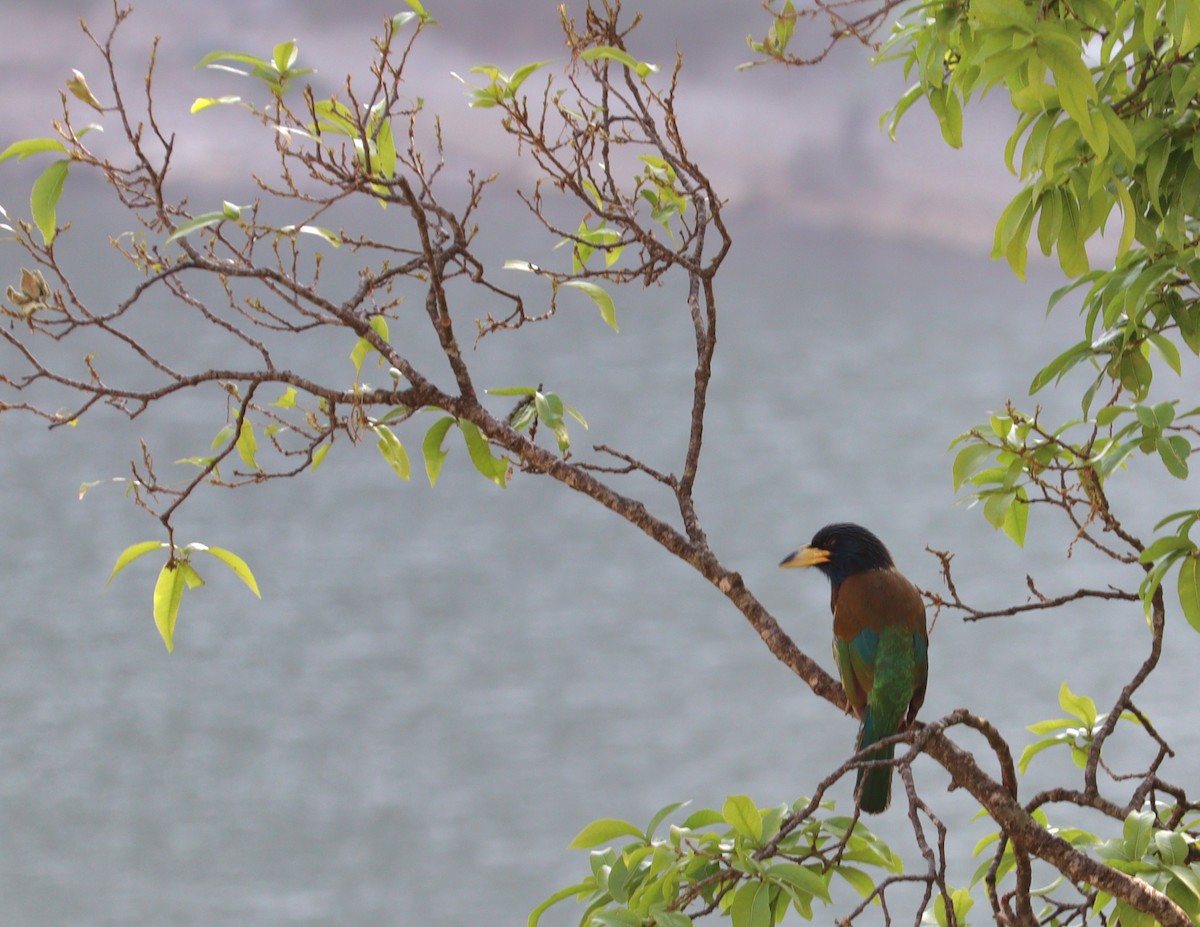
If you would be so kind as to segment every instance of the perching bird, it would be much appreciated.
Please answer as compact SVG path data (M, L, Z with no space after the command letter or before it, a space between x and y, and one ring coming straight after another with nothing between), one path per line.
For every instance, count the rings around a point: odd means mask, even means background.
M841 681L853 711L862 722L857 744L858 751L911 725L923 701L927 684L928 644L924 602L918 589L897 570L888 549L874 534L857 524L841 523L823 526L807 545L787 556L779 565L785 568L815 566L830 579L834 637L833 650ZM892 766L859 769L856 789L863 812L878 813L887 808L891 796ZM894 755L894 744L867 755L870 760L891 760Z

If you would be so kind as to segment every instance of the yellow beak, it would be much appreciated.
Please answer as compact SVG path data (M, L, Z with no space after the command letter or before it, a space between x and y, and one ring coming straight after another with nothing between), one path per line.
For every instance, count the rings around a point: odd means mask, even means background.
M806 546L786 556L778 565L782 568L797 568L808 567L829 562L831 555L828 550L811 546Z

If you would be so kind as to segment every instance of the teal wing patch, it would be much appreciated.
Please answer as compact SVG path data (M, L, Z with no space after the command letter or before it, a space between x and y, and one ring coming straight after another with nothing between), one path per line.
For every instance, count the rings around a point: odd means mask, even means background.
M874 680L874 669L879 642L879 634L872 629L862 629L849 642L835 638L833 645L834 656L842 683L855 714L862 718Z

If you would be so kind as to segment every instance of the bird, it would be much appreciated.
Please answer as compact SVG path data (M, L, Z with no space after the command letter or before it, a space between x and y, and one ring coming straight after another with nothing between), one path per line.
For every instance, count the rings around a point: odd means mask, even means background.
M850 708L861 722L856 753L911 726L925 698L928 673L928 637L924 601L919 589L899 572L888 549L876 535L855 523L833 523L819 529L808 544L789 554L779 565L782 569L815 566L830 579L833 622L833 654ZM890 764L858 769L855 791L862 811L873 814L882 813L890 804L893 768ZM890 744L866 755L865 760L892 760L895 746Z

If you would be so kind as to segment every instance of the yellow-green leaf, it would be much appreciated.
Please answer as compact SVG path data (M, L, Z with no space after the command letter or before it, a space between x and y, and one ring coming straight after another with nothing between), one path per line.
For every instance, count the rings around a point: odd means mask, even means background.
M156 625L169 652L173 652L173 637L176 621L184 590L187 585L187 574L179 569L180 563L167 562L160 572L153 593L153 614Z
M261 600L261 594L254 576L246 562L237 555L226 549L218 547L204 547L202 551L216 558L229 567L247 586Z
M600 845L609 843L622 836L629 836L644 840L644 834L637 826L627 821L609 818L593 821L581 830L569 844L569 849L590 849Z
M735 795L727 798L722 810L725 821L737 831L749 838L756 843L762 839L762 816L752 799L744 795Z
M1186 618L1193 629L1200 631L1200 556L1195 552L1189 555L1181 561L1178 583L1178 593L1181 607Z
M446 416L434 423L427 432L422 443L422 452L428 479L431 487L435 487L441 469L448 454L442 447L445 436L451 426L456 422L452 416Z
M595 302L601 313L603 320L615 331L619 331L615 313L615 306L611 297L604 289L597 285L588 281L578 280L569 280L562 283L561 285L575 288L585 293Z
M827 883L827 876L823 876L814 870L793 862L787 861L773 864L768 872L769 877L774 881L784 882L801 891L820 898L828 904L830 900Z
M198 230L216 225L226 220L227 216L223 210L200 215L178 226L166 239L167 243L180 239Z
M378 449L383 457L401 479L406 480L410 479L411 467L410 462L406 451L402 444L392 431L385 425L376 425L371 428L379 438Z
M459 420L459 426L467 446L470 459L479 472L502 488L506 486L508 463L506 459L493 455L486 438L475 424L466 420Z
M129 545L119 556L109 578L106 582L106 587L118 573L136 559L154 550L167 547L166 542L154 541L147 541Z
M195 100L191 106L190 111L193 115L215 105L222 105L235 104L241 102L241 98L237 96L224 96L216 98L210 98L200 97Z
M178 567L187 589L192 589L204 585L204 581L188 560L178 562Z
M247 419L243 418L236 444L236 448L240 458L247 466L256 470L261 469L256 461L257 441L254 434L252 425Z
M1091 728L1095 724L1097 717L1097 709L1094 700L1085 695L1078 695L1072 692L1065 680L1060 687L1059 698L1060 706L1069 714L1082 721L1086 727Z
M1029 509L1027 493L1024 487L1017 487L1014 500L1005 513L1002 527L1005 532L1018 546L1023 547L1026 533Z
M351 359L355 366L356 374L361 373L362 364L369 353L375 350L374 345L365 337L360 337L350 355ZM389 341L389 329L386 319L381 315L377 315L370 318L369 326L382 341L386 343Z
M729 912L733 927L770 927L771 922L770 901L770 890L764 882L750 879L737 888Z
M592 61L599 59L607 59L615 61L635 72L639 78L645 79L650 73L658 72L658 66L650 63L638 61L626 51L610 46L598 46L583 51L580 56L584 60Z
M30 138L11 143L0 155L0 163L15 156L20 161L38 153L53 151L65 154L69 151L59 139L51 138Z
M30 200L32 217L47 245L53 241L57 229L56 210L69 171L70 159L63 159L54 162L42 172L33 184Z

